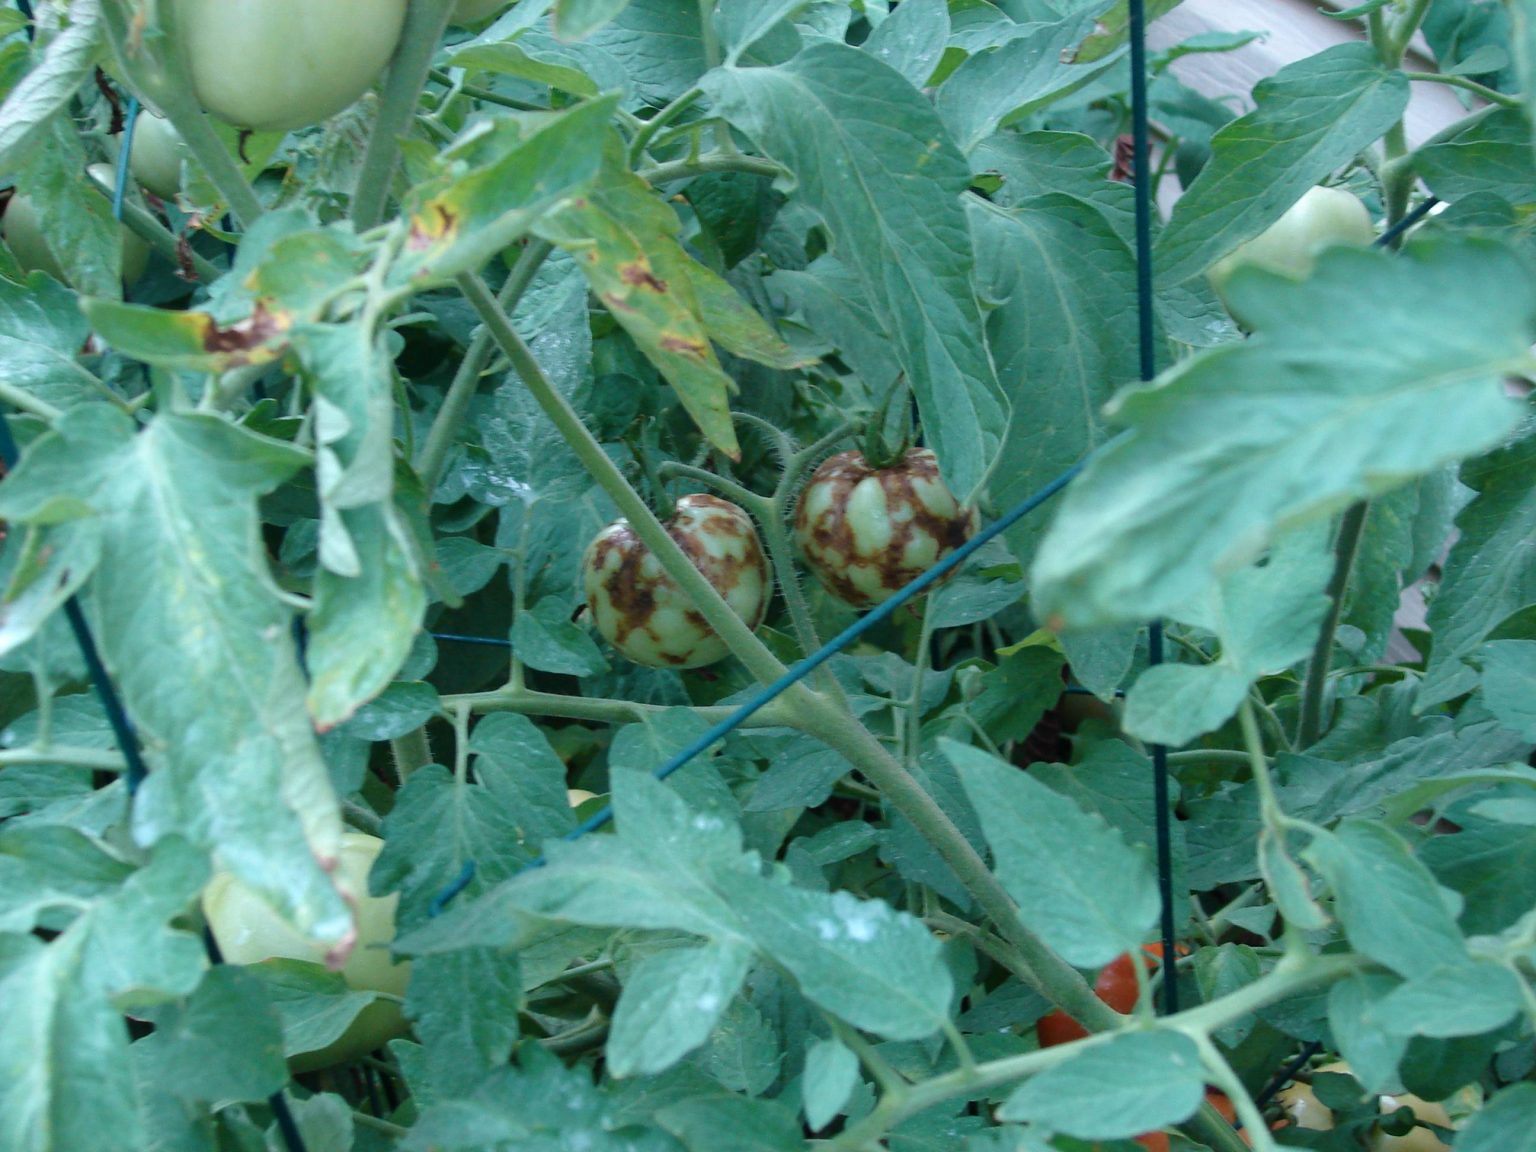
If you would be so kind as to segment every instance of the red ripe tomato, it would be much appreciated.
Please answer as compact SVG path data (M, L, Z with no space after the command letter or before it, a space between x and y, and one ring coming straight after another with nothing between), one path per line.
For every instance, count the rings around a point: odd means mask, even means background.
M1094 983L1095 994L1105 1004L1121 1014L1129 1013L1136 1005L1139 991L1130 953L1124 953L1101 970ZM1046 1014L1036 1022L1037 1042L1043 1048L1085 1038L1089 1034L1075 1019L1059 1009ZM1163 947L1161 943L1143 945L1143 951L1154 963L1149 966L1154 973L1163 957ZM1188 951L1181 945L1179 949L1180 955Z

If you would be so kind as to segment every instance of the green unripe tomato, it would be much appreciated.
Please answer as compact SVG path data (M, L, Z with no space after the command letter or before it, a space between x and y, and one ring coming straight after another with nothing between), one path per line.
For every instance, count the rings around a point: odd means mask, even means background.
M463 26L477 25L506 7L508 0L458 0L449 19L452 24Z
M180 191L185 147L179 135L169 121L146 110L136 119L129 159L130 169L136 180L152 193L164 199L173 199Z
M69 283L64 269L46 240L35 205L29 197L19 194L12 197L0 222L0 231L24 272L42 271L63 283ZM125 282L131 285L144 273L148 258L148 245L125 226L120 226L122 250L122 275ZM93 164L88 170L97 183L110 190L116 177L110 164Z
M351 988L403 996L410 976L409 962L394 963L388 949L394 937L397 893L376 897L368 895L368 875L384 844L379 838L360 833L344 833L334 877L342 890L355 896L357 939L340 973ZM325 963L327 948L294 930L259 894L228 873L219 873L203 888L202 905L210 929L227 964L254 964L273 957ZM337 1041L318 1051L296 1055L290 1063L299 1072L355 1059L409 1030L395 1002L376 1001L361 1012Z
M854 608L867 609L884 601L967 541L977 528L976 510L963 508L941 479L937 459L929 449L913 448L892 468L873 469L857 450L834 455L815 470L800 496L795 515L794 536L808 567L829 592Z
M680 669L700 667L721 660L729 650L691 600L664 569L627 521L621 519L608 526L590 543L582 562L582 584L590 617L601 634L628 659L647 666ZM680 498L674 516L664 525L669 535L751 629L763 620L771 591L769 565L750 517L737 505L704 493Z
M177 27L195 93L205 109L235 126L266 131L284 131L324 121L352 104L375 83L397 48L408 0L175 0Z
M1250 265L1298 278L1305 278L1311 271L1319 252L1335 243L1365 247L1373 241L1375 233L1369 211L1359 198L1344 190L1319 186L1311 188L1269 228L1211 266L1207 273L1210 283L1220 293L1236 268Z

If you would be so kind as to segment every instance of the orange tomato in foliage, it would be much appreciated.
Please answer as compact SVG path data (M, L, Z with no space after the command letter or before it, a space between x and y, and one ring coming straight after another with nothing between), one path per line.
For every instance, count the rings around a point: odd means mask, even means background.
M1115 1011L1124 1014L1130 1012L1136 1005L1139 989L1130 953L1124 953L1102 969L1095 980L1094 991L1098 998ZM1036 1023L1037 1040L1040 1047L1049 1047L1084 1038L1089 1034L1074 1018L1058 1009L1044 1015ZM1154 962L1149 970L1155 972L1162 960L1163 948L1161 942L1143 946L1143 952ZM1179 946L1180 955L1188 950Z

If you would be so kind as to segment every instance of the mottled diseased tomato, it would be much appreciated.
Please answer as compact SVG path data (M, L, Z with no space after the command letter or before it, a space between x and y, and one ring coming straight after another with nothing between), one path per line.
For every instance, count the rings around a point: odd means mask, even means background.
M625 519L606 527L589 545L582 563L583 588L591 618L601 634L628 659L645 666L680 669L700 667L722 659L729 651L690 598L686 596ZM770 573L766 557L750 517L737 505L704 493L680 498L675 514L665 525L670 536L749 627L756 628L763 619L770 595Z
M975 531L977 519L974 509L963 509L943 481L933 452L915 447L896 466L874 470L857 450L834 455L817 468L801 494L795 517L795 539L809 568L828 591L855 608L870 608L884 601L964 543Z

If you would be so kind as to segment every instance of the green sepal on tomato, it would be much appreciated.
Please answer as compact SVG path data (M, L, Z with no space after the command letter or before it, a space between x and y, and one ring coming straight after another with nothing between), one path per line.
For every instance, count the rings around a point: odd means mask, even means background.
M629 524L621 518L594 537L582 560L581 581L590 620L609 643L632 662L652 667L682 669L702 667L724 658L729 648ZM745 623L754 630L763 620L771 593L770 568L752 520L737 504L706 494L694 494L678 499L675 514L663 525L671 538Z

